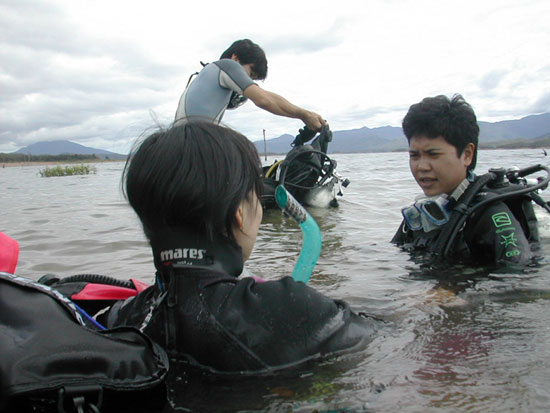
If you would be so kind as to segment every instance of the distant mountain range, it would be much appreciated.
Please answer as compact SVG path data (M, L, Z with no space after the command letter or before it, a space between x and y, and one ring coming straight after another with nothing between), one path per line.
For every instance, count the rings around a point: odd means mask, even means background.
M480 148L508 148L531 147L550 147L550 112L545 114L528 116L518 120L509 120L492 123L480 121ZM365 127L358 129L339 131L333 131L333 139L329 145L328 152L333 153L380 152L407 150L407 142L401 127L383 126L385 127L371 128ZM290 144L296 136L287 134L265 141L267 154L280 154L288 152L291 148ZM259 152L264 154L264 140L254 142Z
M118 160L123 160L127 158L127 155L110 152L105 150L88 147L66 140L58 140L54 141L45 141L32 144L13 153L29 155L51 155L74 154L95 155L101 159Z
M492 123L480 121L480 148L497 148L550 147L550 113L528 116L518 120L509 120ZM328 153L350 153L398 151L407 150L407 142L400 127L384 126L385 127L371 128L365 127L351 130L333 131L333 138L328 149ZM87 147L67 140L40 142L30 145L15 152L16 153L32 155L93 154L103 159L120 160L126 159L127 155L110 152L105 150ZM286 134L276 138L270 139L265 142L268 154L285 154L291 149L290 145L296 136ZM264 140L254 142L260 154L264 154Z

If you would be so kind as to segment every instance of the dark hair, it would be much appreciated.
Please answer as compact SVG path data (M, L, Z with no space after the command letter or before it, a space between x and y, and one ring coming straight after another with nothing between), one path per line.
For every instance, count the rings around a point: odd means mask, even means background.
M402 122L403 131L409 143L412 137L421 135L433 139L439 137L443 137L445 141L454 146L457 151L457 156L461 156L468 143L473 143L475 146L472 162L467 169L472 171L476 166L479 130L479 126L477 122L476 116L472 108L464 99L460 94L456 94L450 99L443 95L425 98L420 102L412 105Z
M198 231L211 239L219 235L224 235L234 241L233 229L237 224L235 215L241 201L248 198L252 190L260 199L262 187L260 159L255 146L243 135L226 127L207 122L191 121L183 125L154 133L133 149L126 163L123 174L124 194L142 222L146 236L150 239L156 231L165 227L181 227Z
M266 55L260 46L248 39L236 40L227 50L225 50L219 59L229 58L230 60L234 53L238 57L240 64L253 64L252 68L256 75L258 80L264 80L267 76L268 69Z

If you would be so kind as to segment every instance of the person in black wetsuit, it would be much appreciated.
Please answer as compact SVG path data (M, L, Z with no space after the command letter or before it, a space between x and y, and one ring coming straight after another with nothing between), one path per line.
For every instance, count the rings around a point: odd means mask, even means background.
M318 357L354 349L371 340L378 322L369 317L354 313L346 302L331 299L302 283L286 277L276 281L265 281L252 277L238 278L253 248L262 217L262 208L259 199L262 187L260 159L254 146L246 137L228 128L206 122L189 122L183 125L152 134L131 154L124 170L125 194L141 221L152 248L156 270L156 283L135 297L114 305L108 316L108 326L131 325L139 328L164 347L171 356L217 372L249 372L268 371L290 366Z
M532 258L530 243L539 241L536 219L529 196L515 199L512 207L510 202L498 201L478 209L469 216L454 238L445 239L448 245L443 242L446 226L450 226L449 218L454 208L461 204L470 189L476 188L475 182L478 178L473 173L476 164L479 129L474 111L461 95L454 95L451 99L441 95L434 97L428 97L411 106L403 121L402 127L409 144L409 155L411 172L424 194L416 199L413 205L403 208L404 219L392 240L395 244L411 251L426 251L440 253L445 249L450 252L444 258L464 262L490 264L525 264ZM489 183L474 195L472 201L474 205L495 194Z

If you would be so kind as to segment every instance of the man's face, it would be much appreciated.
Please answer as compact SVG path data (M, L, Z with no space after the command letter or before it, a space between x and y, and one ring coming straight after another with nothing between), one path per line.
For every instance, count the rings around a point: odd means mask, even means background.
M458 156L456 148L452 145L446 142L442 136L432 139L422 135L415 135L410 139L409 150L409 161L411 171L416 181L423 191L426 196L433 196L441 194L451 194L454 190L466 177L468 167L472 162L475 147L473 143L469 143L464 150L462 154Z
M258 76L254 70L254 64L250 63L251 64L246 64L242 65L244 69L251 78L253 80L258 80Z
M233 60L241 64L241 65L247 73L251 78L253 80L258 80L259 77L257 73L255 72L254 67L254 63L242 64L236 54L233 54L231 58Z

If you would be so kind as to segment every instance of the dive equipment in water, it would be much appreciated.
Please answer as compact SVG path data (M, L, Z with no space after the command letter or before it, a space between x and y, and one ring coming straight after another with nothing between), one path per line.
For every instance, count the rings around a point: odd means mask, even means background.
M335 196L343 196L343 189L351 182L336 173L337 162L327 155L328 145L332 140L332 133L326 124L315 138L317 132L305 127L299 130L299 133L291 144L291 149L282 161L276 161L270 166L263 166L264 188L261 199L263 207L267 209L278 207L275 198L275 190L278 185L282 185L303 205L322 207L335 207L339 204ZM311 143L305 144L312 139Z
M300 281L307 283L319 257L321 250L321 240L322 238L320 230L316 222L309 214L283 186L279 184L275 191L275 198L277 203L281 209L298 222L303 234L303 242L300 254L292 274L292 278L296 281Z
M305 128L299 129L299 133L295 138L295 139L291 144L292 147L304 145L304 143L310 140L316 135L315 131L311 129L310 129L307 125L303 127ZM324 128L328 129L326 126Z
M487 175L491 174L492 178L487 183L487 187L498 189L499 194L493 197L489 198L470 207L468 215L474 211L485 205L512 197L534 193L538 190L546 189L550 181L550 168L540 164L518 170L512 169L512 174L506 173L506 178L503 185L501 182L501 168L495 169L490 169ZM537 184L531 185L528 180L523 180L524 177L540 171L546 171L547 177L543 179L537 179ZM548 204L539 197L532 197L532 199L544 208L548 210ZM496 185L492 184L495 180L498 184ZM516 183L516 185L511 185L511 183Z
M133 328L124 327L99 332L85 321L70 300L56 290L32 280L0 272L0 313L8 316L0 329L0 346L2 353L0 360L0 412L77 412L161 411L166 401L166 390L164 382L169 366L168 356L164 350L145 335Z
M540 164L537 164L523 169L511 168L507 170L503 168L496 168L490 169L488 173L481 176L467 188L464 195L453 209L447 225L443 226L433 251L434 253L439 254L445 257L449 254L451 245L468 217L476 210L491 203L497 202L524 195L528 196L535 202L550 213L550 208L548 204L536 191L546 189L550 181L550 168ZM497 194L495 196L489 197L480 202L473 204L473 199L485 186L496 190ZM526 179L524 177L543 170L548 175L544 178L536 178L536 184L532 181Z
M337 166L336 161L330 158L326 153L328 148L328 144L332 139L332 133L327 126L323 126L319 136L316 140L317 145L305 147L303 144L315 136L316 131L313 131L306 126L300 131L291 145L295 148L288 153L286 157L277 171L277 179L280 185L287 187L291 190L310 190L323 185L330 178L334 176L334 171Z

